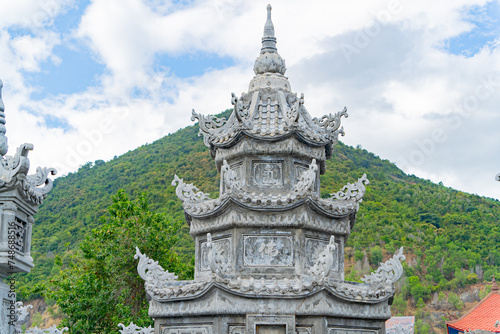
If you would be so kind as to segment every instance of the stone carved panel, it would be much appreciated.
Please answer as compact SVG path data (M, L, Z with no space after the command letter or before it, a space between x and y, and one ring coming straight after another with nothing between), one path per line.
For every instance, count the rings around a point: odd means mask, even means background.
M218 253L226 260L226 264L228 264L228 268L231 268L233 262L232 259L232 255L231 238L224 238L222 239L214 240L213 242ZM200 244L200 271L209 271L210 269L208 258L208 253L207 242L205 241Z
M246 330L245 326L229 326L229 329L228 334L246 334Z
M295 325L295 316L291 315L247 315L246 334L296 334Z
M312 332L312 328L310 327L296 327L296 330L297 334L311 334Z
M306 267L309 268L313 266L316 262L320 253L324 250L330 241L311 238L306 237L305 244L306 263ZM334 262L332 266L331 270L335 271L339 271L339 253L340 245L341 244L337 243L337 247L333 250L334 254L333 259L334 257Z
M294 166L294 176L295 184L299 182L301 178L302 173L305 171L309 170L309 166L305 164L297 163L295 163Z
M378 334L379 332L378 330L360 329L337 328L331 328L328 330L328 334Z
M263 161L252 161L252 170L253 182L255 186L262 187L283 187L283 163L280 161L265 162Z
M293 236L277 236L255 235L244 235L244 266L293 266Z
M174 326L162 327L161 332L163 334L213 334L212 327L211 325L190 325L186 326Z

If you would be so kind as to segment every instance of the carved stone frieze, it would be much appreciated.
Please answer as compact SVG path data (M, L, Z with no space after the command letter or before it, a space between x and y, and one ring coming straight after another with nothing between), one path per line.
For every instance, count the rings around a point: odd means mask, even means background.
M52 325L54 326L44 329L39 329L38 327L30 328L25 331L25 334L62 334L67 331L70 330L66 327L59 329L55 326L57 325Z
M276 298L280 294L276 294L274 298L264 297L250 299L242 295L232 293L214 285L212 289L196 299L192 298L184 298L167 302L153 298L150 303L149 315L155 318L162 317L195 316L212 315L210 316L237 314L290 314L290 310L294 310L295 316L337 316L353 318L372 319L390 318L390 307L386 301L389 297L378 300L371 300L369 308L366 303L353 299L353 303L332 297L331 291L327 289L321 289L306 295L298 295L293 298Z
M392 285L400 279L403 274L403 269L401 261L405 260L405 256L403 254L403 246L395 254L391 259L380 265L376 272L369 275L365 275L365 277L361 279L364 282L370 284L379 284Z
M325 232L329 234L346 235L350 234L351 222L349 215L350 211L346 211L346 214L338 218L330 218L319 215L309 209L308 202L303 202L303 205L290 209L286 212L273 213L247 210L235 205L229 207L224 213L226 214L204 219L193 218L190 223L190 232L192 235L205 234L211 231L224 229L232 227L263 227L271 225L278 227L304 227Z

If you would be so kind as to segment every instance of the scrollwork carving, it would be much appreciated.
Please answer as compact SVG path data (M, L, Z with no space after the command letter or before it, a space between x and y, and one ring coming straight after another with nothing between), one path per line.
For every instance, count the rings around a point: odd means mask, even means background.
M243 185L241 181L239 179L238 181L238 176L236 172L232 170L226 160L223 160L223 163L221 167L221 176L223 179L225 189L231 191L239 191L241 190Z
M199 191L199 189L192 184L187 184L183 182L183 179L181 179L176 175L175 175L171 185L176 186L176 194L179 199L184 202L186 201L191 202L199 202L204 201L209 199L209 194Z
M318 126L325 129L330 132L333 133L339 129L341 124L341 117L343 116L347 118L348 116L346 106L342 111L338 112L333 115L331 114L322 116L320 119L316 118L317 117L313 118L313 122Z
M54 325L52 327L45 329L40 329L37 327L28 329L25 333L28 334L63 334L63 332L70 330L66 327L59 329Z
M368 275L361 279L364 282L370 284L393 284L399 280L403 274L403 269L401 261L405 260L405 256L403 254L403 248L402 246L396 254L389 260L381 264L377 271Z
M122 327L122 329L118 331L122 334L153 334L155 329L150 326L146 328L147 327L139 327L132 322L127 326L123 325L125 324L119 323L118 326Z
M366 191L365 185L369 185L369 181L365 173L361 178L359 178L357 182L353 183L354 184L349 183L342 188L342 190L335 193L330 194L332 199L343 200L348 200L353 199L356 201L361 201Z
M314 186L316 181L318 168L316 161L314 158L309 166L309 169L302 172L299 181L294 185L293 192L296 194L305 194L306 192L310 192L314 190Z
M141 253L138 247L136 247L136 254L134 255L134 259L139 259L139 262L137 268L140 277L147 282L153 281L157 283L162 283L174 281L178 278L175 273L171 273L161 267L158 262L151 259L144 254Z
M211 234L209 232L207 235L207 248L208 252L207 256L209 265L212 273L220 277L222 277L227 273L230 263L223 252L219 252L212 240Z
M311 267L311 273L315 276L320 278L324 278L328 276L333 266L334 260L334 251L337 247L335 242L335 238L332 234L329 243L325 248L319 255L317 260L313 267Z

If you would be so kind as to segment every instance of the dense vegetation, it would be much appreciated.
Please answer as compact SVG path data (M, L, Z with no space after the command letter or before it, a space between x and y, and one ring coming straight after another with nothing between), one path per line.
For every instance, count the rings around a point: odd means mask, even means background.
M383 160L359 147L355 148L340 143L336 146L334 157L327 162L327 172L321 177L322 197L337 191L348 182L353 182L366 173L370 181L355 227L348 243L347 261L351 263L368 261L374 269L381 259L385 260L401 246L405 246L406 262L406 282L396 300L396 313L404 313L404 300L410 300L413 305L429 300L432 292L451 290L481 281L490 281L494 273L500 278L500 201L465 193L406 174L389 161ZM146 192L152 210L165 215L172 222L184 221L181 203L176 197L174 187L170 184L175 174L216 197L218 193L218 174L208 150L197 135L199 127L191 126L107 162L99 161L86 163L76 172L55 180L55 187L40 208L33 233L32 252L36 266L30 274L18 277L23 298L33 297L29 289L36 283L44 282L60 272L62 262L67 261L82 240L102 224L100 218L112 202L112 196L120 189L133 198L137 198L141 192ZM194 246L185 221L179 233L180 240L174 248L185 262L191 262ZM347 278L358 280L362 272L351 265L346 267Z

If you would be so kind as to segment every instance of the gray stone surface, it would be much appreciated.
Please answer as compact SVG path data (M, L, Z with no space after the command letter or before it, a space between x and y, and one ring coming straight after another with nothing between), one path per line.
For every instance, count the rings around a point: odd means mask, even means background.
M350 333L385 333L385 320L390 317L390 305L395 289L394 284L402 274L402 249L374 273L365 277L363 284L344 281L344 248L353 226L368 183L366 174L326 198L320 198L320 174L325 173L325 160L331 157L339 136L344 134L340 119L347 116L346 109L318 118L311 118L305 107L303 95L299 97L291 91L284 60L278 55L269 5L261 52L255 63L255 77L250 81L249 91L238 98L232 93L233 112L228 119L206 116L193 112L192 119L199 121L200 131L221 175L219 198L213 199L192 184L187 184L176 175L172 184L176 186L176 193L182 203L195 245L195 278L191 281L177 281L172 273L165 272L158 263L137 251L138 268L150 300L149 315L155 319L155 333L233 333L260 334L283 333Z

